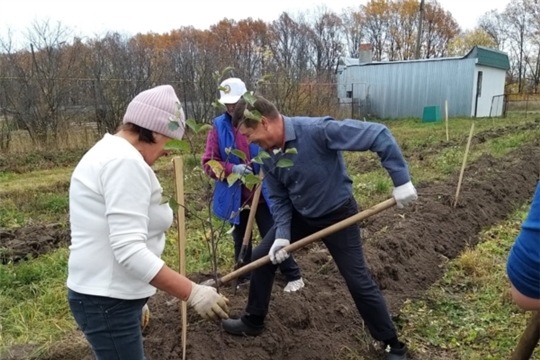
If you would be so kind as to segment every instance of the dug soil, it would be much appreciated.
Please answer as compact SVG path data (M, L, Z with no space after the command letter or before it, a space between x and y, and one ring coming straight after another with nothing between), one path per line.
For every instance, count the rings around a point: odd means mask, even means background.
M535 141L499 159L484 155L467 168L457 207L453 206L458 175L444 183L436 184L428 183L418 184L419 201L404 211L391 209L377 215L361 224L366 261L375 280L383 291L399 330L399 309L405 299L421 298L425 290L439 278L444 270L443 263L459 255L466 246L474 246L479 232L508 216L516 207L530 200L540 175L540 141ZM332 260L323 248L315 245L296 254L307 286L296 294L283 293L284 281L279 275L275 283L265 332L257 338L237 337L225 334L218 324L205 322L189 310L187 358L191 360L245 360L268 359L318 360L343 359L379 359L381 354L369 335ZM180 313L178 305L166 294L159 292L148 301L151 311L150 325L144 331L147 360L174 360L182 358ZM42 242L56 247L66 240L64 229L52 227L36 236L36 229L1 233L2 247L12 249L9 256L11 262L27 254L39 254L42 250ZM231 301L233 317L241 316L246 302L247 288L242 288L233 296L230 285L221 289ZM50 360L84 359L89 349L78 346L77 354L63 351L46 358ZM203 274L194 274L190 277L197 282L207 278ZM421 354L411 354L410 359L428 359ZM31 241L22 245L26 231Z
M468 166L457 206L453 206L458 176L442 184L418 184L419 200L412 208L402 211L394 209L383 212L362 224L365 256L373 277L380 286L396 320L400 316L397 312L405 299L421 297L424 291L440 277L443 270L440 264L457 256L467 245L474 246L481 230L505 218L518 206L530 200L540 176L540 141L536 141L499 159L484 155L474 163ZM218 324L201 321L189 311L187 358L191 360L225 359L230 360L279 359L312 360L335 359L380 359L380 350L376 349L331 258L320 248L315 247L297 256L307 286L295 295L283 293L284 280L278 277L275 284L265 332L257 338L237 337L223 333ZM168 305L171 297L159 292L149 303L153 315L145 334L145 345L148 360L165 360L180 359L182 355L179 304ZM240 289L235 297L227 287L222 290L231 300L234 317L241 315L246 301L247 289ZM412 353L411 359L425 359L422 355ZM198 273L193 279L201 279Z
M50 224L46 225L29 226L13 229L0 229L0 263L3 264L14 262L15 263L22 260L28 260L50 252L55 249L68 246L70 240L69 229L59 224Z

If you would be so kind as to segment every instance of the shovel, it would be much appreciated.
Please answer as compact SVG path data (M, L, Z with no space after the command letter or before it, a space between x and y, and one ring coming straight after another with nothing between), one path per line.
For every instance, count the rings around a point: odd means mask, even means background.
M235 265L234 270L237 270L243 266L245 262L245 258L249 245L252 233L253 224L255 220L255 217L259 201L262 188L262 170L259 175L261 182L257 187L254 194L249 214L245 232L239 256ZM236 295L237 286L239 277L237 277L235 282L234 289L234 295Z
M312 234L289 245L283 248L287 253L291 253L307 245L343 229L367 218L390 208L396 204L395 198L391 198L382 202L328 227ZM218 279L219 286L236 279L240 276L264 265L270 263L270 259L268 255L265 256L238 269ZM215 280L211 282L215 285Z

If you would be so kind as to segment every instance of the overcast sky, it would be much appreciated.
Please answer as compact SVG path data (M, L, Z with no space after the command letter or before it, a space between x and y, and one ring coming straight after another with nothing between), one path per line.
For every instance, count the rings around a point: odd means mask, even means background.
M0 37L6 38L9 28L16 39L20 39L25 30L35 20L49 19L55 22L59 21L64 25L74 30L77 35L86 36L101 35L108 31L115 31L133 35L139 32L165 33L177 28L190 25L203 30L225 17L238 20L250 17L267 21L275 20L284 11L295 13L299 11L323 5L338 12L347 7L357 7L368 0L274 0L268 1L246 0L0 0ZM443 8L450 11L463 29L473 28L481 15L494 8L502 11L510 0L438 0Z

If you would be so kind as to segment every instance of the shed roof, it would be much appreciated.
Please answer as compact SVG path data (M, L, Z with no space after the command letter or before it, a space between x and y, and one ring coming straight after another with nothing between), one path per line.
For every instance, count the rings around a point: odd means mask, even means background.
M480 46L476 46L463 58L477 58L477 64L480 65L502 69L507 71L510 67L509 59L507 54L501 51Z
M356 58L340 57L338 64L346 67L353 66L364 66L387 65L401 63L408 63L429 62L438 61L459 60L467 58L477 58L477 64L485 66L508 70L510 67L509 59L507 54L501 51L480 46L476 46L464 56L421 59L390 61L377 61L362 63Z

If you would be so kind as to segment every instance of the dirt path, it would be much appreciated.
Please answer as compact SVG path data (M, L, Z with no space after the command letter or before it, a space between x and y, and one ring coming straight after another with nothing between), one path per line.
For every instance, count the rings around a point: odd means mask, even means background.
M40 256L60 247L66 247L69 245L70 237L68 229L59 224L50 224L48 225L28 226L15 229L0 229L0 263L5 264L9 262L16 262Z
M379 283L392 310L396 313L405 298L422 296L423 291L441 276L443 258L455 258L468 243L474 245L478 234L483 227L489 226L506 217L517 205L529 200L540 175L540 142L536 141L512 153L502 159L494 159L486 154L468 168L458 208L452 207L456 178L440 185L420 184L418 188L420 199L415 207L402 215L397 210L391 210L381 214L366 224L368 231L364 231L365 255L375 280ZM267 329L262 336L255 338L234 337L221 333L218 325L201 322L194 316L189 319L189 341L188 352L190 360L225 359L229 360L258 359L291 359L306 360L355 358L351 354L362 355L372 359L376 356L343 282L333 263L323 251L308 253L298 257L308 286L298 294L286 294L282 293L283 281L278 280L274 289ZM168 295L159 294L151 299L152 319L145 335L148 360L161 360L178 359L181 354L178 306L167 306ZM246 291L240 291L235 298L225 288L225 293L231 297L235 316L241 314L245 303ZM419 354L412 359L422 359Z

